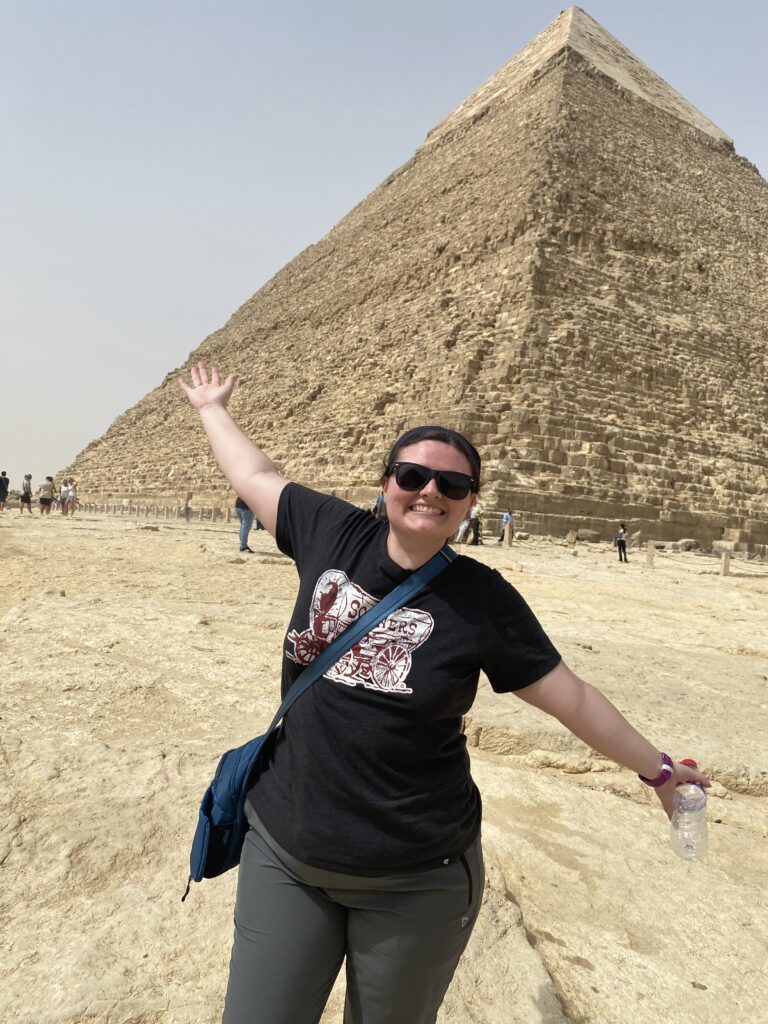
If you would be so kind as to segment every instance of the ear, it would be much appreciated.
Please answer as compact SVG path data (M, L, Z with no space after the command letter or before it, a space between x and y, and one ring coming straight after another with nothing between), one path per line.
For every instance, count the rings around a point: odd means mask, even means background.
M380 480L379 485L381 489L382 493L386 494L388 486L389 477L383 474Z

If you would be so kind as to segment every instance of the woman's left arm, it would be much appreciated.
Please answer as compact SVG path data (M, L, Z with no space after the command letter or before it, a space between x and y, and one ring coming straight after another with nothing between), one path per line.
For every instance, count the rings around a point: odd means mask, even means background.
M653 779L659 776L662 764L661 752L640 734L602 693L578 677L561 661L556 668L534 683L515 692L516 696L556 718L576 736L595 750L642 776ZM690 781L709 786L709 780L702 772L673 760L673 771L669 781L655 790L668 816L672 815L674 790L678 783Z

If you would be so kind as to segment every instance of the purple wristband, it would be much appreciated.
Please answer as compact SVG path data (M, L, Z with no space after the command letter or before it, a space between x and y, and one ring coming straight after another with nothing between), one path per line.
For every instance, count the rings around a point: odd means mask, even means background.
M638 775L641 781L654 788L664 785L671 777L673 773L673 764L671 759L667 754L662 752L661 755L662 763L660 773L655 779L651 779Z

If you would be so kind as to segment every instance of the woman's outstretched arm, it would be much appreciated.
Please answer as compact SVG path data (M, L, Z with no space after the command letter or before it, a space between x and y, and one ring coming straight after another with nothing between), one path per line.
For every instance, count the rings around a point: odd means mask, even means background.
M661 752L640 734L601 692L575 675L562 661L556 668L541 679L514 693L523 700L555 717L575 735L595 750L646 778L656 778L661 770ZM686 765L673 761L673 772L669 781L655 790L667 814L671 817L675 787L678 783L690 781L709 786L709 780L700 772Z
M181 377L179 382L193 406L198 412L219 466L236 493L245 501L268 531L275 536L279 495L287 482L272 462L242 431L226 408L236 383L237 375L231 375L222 383L217 369L212 367L209 381L206 365L202 361L191 368L191 387Z

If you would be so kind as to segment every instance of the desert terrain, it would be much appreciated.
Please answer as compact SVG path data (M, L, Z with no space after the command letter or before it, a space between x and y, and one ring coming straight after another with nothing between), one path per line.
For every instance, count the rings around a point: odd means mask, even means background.
M197 885L181 904L198 802L222 751L263 730L278 702L281 642L297 583L293 566L266 533L251 533L255 556L239 556L236 526L86 514L30 519L13 510L0 513L0 661L2 672L0 787L0 1021L16 1024L214 1024L220 1017L231 938L235 873ZM496 697L484 682L466 727L475 775L485 803L484 840L488 877L483 913L440 1016L441 1024L701 1024L764 1024L768 1002L768 742L768 565L735 561L724 578L714 558L692 552L658 553L653 568L633 549L623 567L607 543L574 547L540 538L498 548L493 537L484 547L461 549L497 568L523 593L574 670L600 687L640 730L675 757L694 756L713 781L709 802L710 852L704 863L684 864L671 851L666 819L654 795L631 774L592 752L559 726L512 696ZM342 989L337 986L322 1024L341 1024Z

